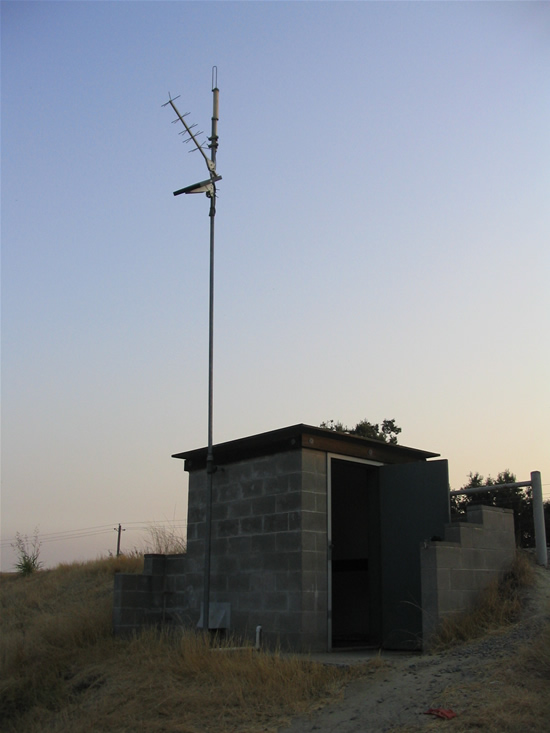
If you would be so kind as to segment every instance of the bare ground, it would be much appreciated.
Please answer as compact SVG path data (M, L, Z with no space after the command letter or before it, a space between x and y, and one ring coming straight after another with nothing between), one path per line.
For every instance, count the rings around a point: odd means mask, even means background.
M484 731L523 730L512 723L499 723L494 710L513 695L518 695L516 707L534 708L538 692L521 695L516 674L512 675L512 667L521 649L534 645L543 627L550 619L550 570L537 567L535 586L530 590L520 621L512 626L446 652L429 655L406 655L384 656L376 675L358 679L347 686L342 700L306 716L294 719L289 727L279 728L279 733L369 733L412 732L445 729L454 731L475 729ZM537 719L535 711L531 710L534 716L525 730L549 733L550 722L542 716ZM429 708L452 709L458 716L448 721L425 714Z

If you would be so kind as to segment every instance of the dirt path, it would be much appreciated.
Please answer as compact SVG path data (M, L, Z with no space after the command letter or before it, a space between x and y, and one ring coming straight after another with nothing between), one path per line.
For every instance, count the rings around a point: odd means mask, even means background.
M375 675L355 681L347 687L342 701L326 707L310 716L294 719L289 727L279 729L279 733L386 733L400 729L418 731L438 727L444 721L424 713L430 708L451 708L458 713L479 707L483 702L480 697L484 678L488 677L496 662L505 662L517 648L535 638L548 614L550 603L550 569L536 568L536 585L530 592L522 618L518 623L504 631L487 636L480 640L445 653L429 655L389 657L384 665Z

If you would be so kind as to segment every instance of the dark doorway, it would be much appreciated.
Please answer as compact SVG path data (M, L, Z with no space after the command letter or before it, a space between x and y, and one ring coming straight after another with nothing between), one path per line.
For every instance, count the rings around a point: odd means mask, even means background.
M378 646L381 641L381 579L380 556L380 511L378 487L378 467L360 462L331 458L330 555L332 626L331 647Z

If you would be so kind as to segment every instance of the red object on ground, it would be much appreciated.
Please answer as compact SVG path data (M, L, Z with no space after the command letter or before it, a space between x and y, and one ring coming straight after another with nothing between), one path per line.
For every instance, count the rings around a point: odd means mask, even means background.
M435 708L431 708L424 713L436 716L443 719L451 719L457 716L455 712L450 709Z

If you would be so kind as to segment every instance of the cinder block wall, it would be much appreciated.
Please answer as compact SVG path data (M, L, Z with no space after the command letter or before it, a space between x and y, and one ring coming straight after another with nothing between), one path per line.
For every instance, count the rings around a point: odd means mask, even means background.
M231 609L231 632L246 638L254 639L256 626L262 625L264 643L271 645L279 644L298 650L327 650L327 509L326 454L316 450L300 449L218 467L214 476L211 545L211 575L210 602L230 603ZM205 470L190 471L187 552L181 556L147 555L143 576L118 575L115 580L114 617L115 633L126 633L146 624L178 624L196 627L200 616L203 588L206 482Z
M183 571L186 555L175 555L169 556L154 554L145 555L143 575L116 573L114 582L113 625L115 634L126 634L134 632L147 625L161 625L172 620L174 577L178 577Z
M465 610L473 604L482 589L509 569L515 556L515 544L513 510L484 506L476 506L467 508L467 521L452 523L446 526L443 542L425 542L421 548L421 573L423 620L423 648L429 647L429 641L444 615Z

